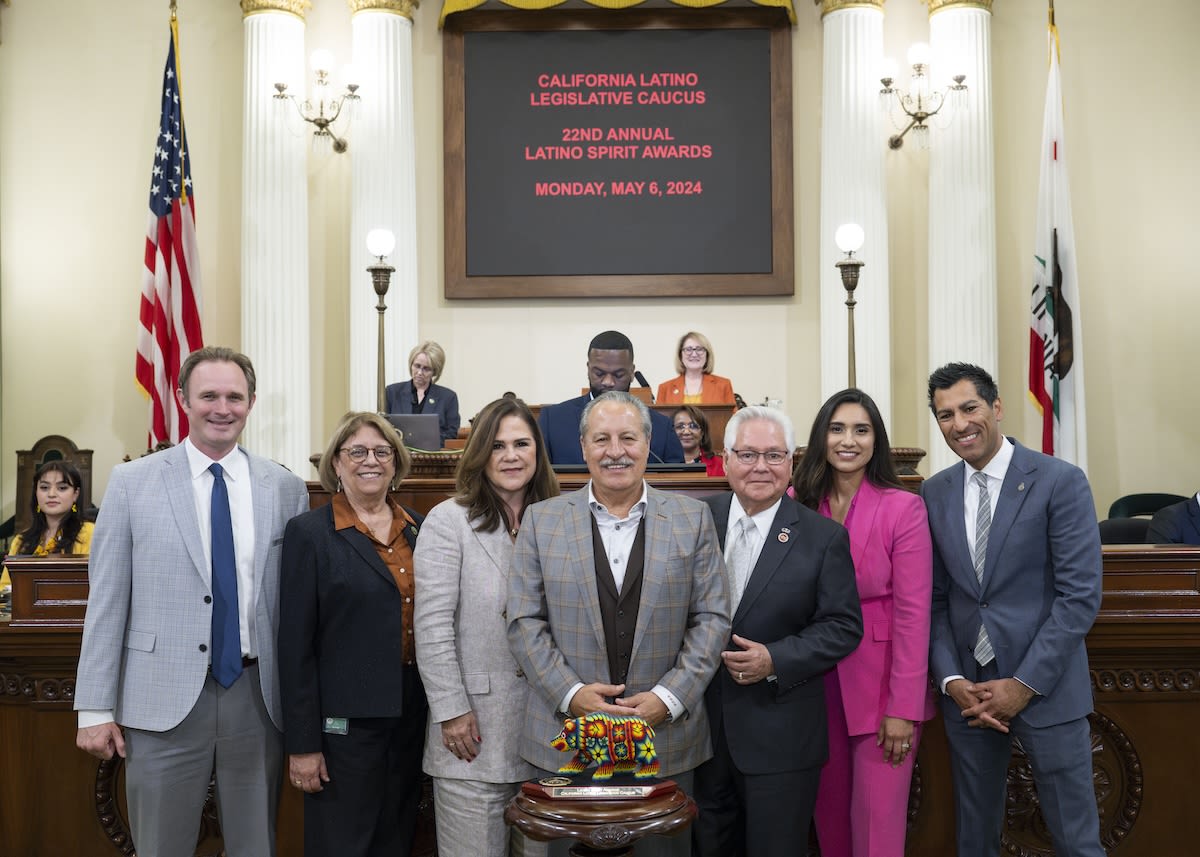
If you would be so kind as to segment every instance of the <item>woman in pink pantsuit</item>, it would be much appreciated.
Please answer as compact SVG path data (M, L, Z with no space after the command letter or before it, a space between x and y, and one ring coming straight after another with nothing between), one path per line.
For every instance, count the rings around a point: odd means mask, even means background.
M920 497L904 489L896 476L884 423L872 398L857 388L835 394L823 405L814 422L805 455L792 481L798 501L847 526L863 613L864 634L861 645L824 678L829 731L829 759L822 772L814 820L823 857L903 857L909 788L923 722L935 713L927 675L932 578L932 552L926 510Z

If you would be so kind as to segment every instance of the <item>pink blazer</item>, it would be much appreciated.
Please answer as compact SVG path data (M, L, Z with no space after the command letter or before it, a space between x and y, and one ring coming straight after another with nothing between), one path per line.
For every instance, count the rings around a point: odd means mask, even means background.
M848 529L862 609L864 632L860 645L836 667L850 736L874 734L884 715L920 722L934 717L935 707L928 677L932 575L932 545L925 505L918 495L902 490L878 488L865 479L856 495Z
M709 374L705 374L702 379L701 404L734 404L734 393L731 381L725 377ZM682 404L684 400L684 375L679 375L672 379L659 384L655 404Z

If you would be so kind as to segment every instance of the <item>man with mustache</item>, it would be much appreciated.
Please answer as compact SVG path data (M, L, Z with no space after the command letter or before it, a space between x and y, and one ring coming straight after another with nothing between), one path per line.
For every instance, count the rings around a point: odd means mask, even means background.
M661 776L675 780L686 793L692 790L692 770L712 755L703 693L718 667L730 626L725 568L710 510L698 500L648 487L643 478L652 437L648 407L626 392L607 392L586 405L580 423L580 445L592 479L583 489L530 506L523 518L510 569L507 608L509 644L532 689L524 721L521 755L543 771L554 772L570 758L549 747L565 719L593 712L640 716L653 726ZM690 843L687 833L673 837L649 837L638 842L634 855L688 855ZM561 839L550 846L551 855L567 853L567 842Z

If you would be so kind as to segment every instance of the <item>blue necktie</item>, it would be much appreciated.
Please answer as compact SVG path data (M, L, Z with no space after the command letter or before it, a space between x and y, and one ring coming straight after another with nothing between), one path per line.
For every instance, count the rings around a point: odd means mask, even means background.
M213 599L211 671L218 683L227 688L233 684L242 673L242 667L236 561L228 491L220 464L214 463L209 468L214 477L211 499L211 539Z

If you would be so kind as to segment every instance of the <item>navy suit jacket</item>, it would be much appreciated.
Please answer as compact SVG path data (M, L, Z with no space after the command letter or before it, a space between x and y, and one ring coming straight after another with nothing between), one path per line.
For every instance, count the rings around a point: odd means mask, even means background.
M332 503L294 517L287 525L282 542L282 580L279 602L278 652L286 753L314 753L322 749L322 719L328 716L357 718L400 717L405 710L401 664L404 636L412 629L402 626L402 597L395 580L369 538L355 528L335 529ZM404 527L403 535L412 549L423 517L409 508L404 509L416 524Z
M1038 693L1019 716L1033 727L1047 727L1086 716L1093 708L1085 640L1101 604L1102 562L1098 526L1090 487L1083 472L1075 466L1015 444L1015 449L994 510L982 583L977 579L966 533L964 506L965 464L959 461L922 483L933 540L933 592L930 653L931 677L937 687L950 675L974 676L973 652L981 623L985 624L995 653L998 677L1016 677Z
M1200 507L1195 496L1184 501L1166 506L1155 513L1147 533L1146 542L1153 544L1177 544L1200 545Z
M461 422L457 397L454 390L432 383L427 392L422 413L439 415L440 437L444 440L457 438ZM386 406L388 414L412 414L413 385L411 380L390 384L386 388Z
M848 533L845 528L784 496L732 620L732 633L764 644L770 652L777 681L738 686L722 664L706 691L705 702L714 736L723 731L732 758L743 774L768 774L817 767L826 760L829 747L822 676L858 646L864 629ZM727 492L703 498L711 509L723 550L733 494ZM730 638L724 648L738 650Z
M590 394L585 395L553 405L543 406L539 416L539 423L552 464L584 464L580 438L579 425L583 410L591 399ZM683 451L670 419L651 409L652 432L649 459L651 463L659 462L680 463L684 462Z

